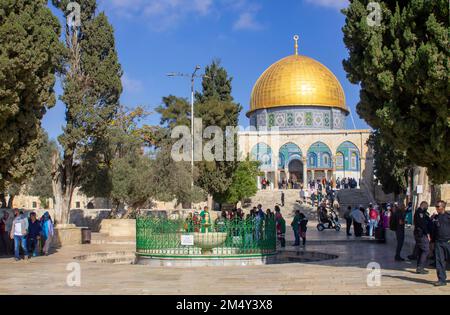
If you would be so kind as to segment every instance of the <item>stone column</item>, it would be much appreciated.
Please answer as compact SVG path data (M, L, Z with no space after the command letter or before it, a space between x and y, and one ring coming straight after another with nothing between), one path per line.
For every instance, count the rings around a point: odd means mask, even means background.
M333 187L334 189L336 186L336 157L333 157L332 162L333 163L332 166L333 170L332 171Z
M327 181L328 179L328 170L325 170L325 177Z
M277 173L279 173L277 168L276 167L274 174L274 189L277 190L278 190L279 176L279 174Z
M312 178L312 180L316 181L315 180L315 173L314 169L311 170L312 174L311 172Z
M303 185L305 189L307 186L307 159L305 158L303 158Z

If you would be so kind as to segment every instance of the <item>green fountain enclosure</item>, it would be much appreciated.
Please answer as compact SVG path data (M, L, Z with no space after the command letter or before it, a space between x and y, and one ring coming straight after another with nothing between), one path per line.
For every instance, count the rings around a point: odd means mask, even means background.
M153 258L196 259L245 258L269 256L276 254L276 234L275 221L273 217L262 219L254 218L244 219L236 218L231 220L219 219L210 224L203 224L199 221L188 219L175 219L156 217L138 217L136 221L136 252L138 257Z

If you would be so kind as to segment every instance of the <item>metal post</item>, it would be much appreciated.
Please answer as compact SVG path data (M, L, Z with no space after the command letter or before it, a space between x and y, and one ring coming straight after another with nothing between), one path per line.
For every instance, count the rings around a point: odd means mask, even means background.
M191 81L191 177L192 175L191 182L191 188L195 187L194 186L194 131L195 133L194 124L194 105L195 79L198 78L207 78L207 76L203 75L196 75L197 71L201 69L202 68L198 65L197 65L194 70L192 74L178 73L174 72L172 73L168 73L167 76L172 77L190 77ZM192 205L191 203L191 207L192 209Z

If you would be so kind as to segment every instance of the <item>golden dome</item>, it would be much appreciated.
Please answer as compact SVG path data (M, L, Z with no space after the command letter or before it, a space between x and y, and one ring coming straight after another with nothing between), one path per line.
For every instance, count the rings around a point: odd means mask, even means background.
M348 113L343 89L340 83L333 73L326 67L317 61L308 57L295 54L282 59L272 65L260 76L255 85L252 92L250 110L247 115L256 110L278 107L289 106L309 106L332 107L342 109Z

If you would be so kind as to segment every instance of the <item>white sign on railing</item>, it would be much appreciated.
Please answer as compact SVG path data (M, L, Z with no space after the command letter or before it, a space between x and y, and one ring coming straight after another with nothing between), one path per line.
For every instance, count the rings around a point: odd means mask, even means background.
M194 235L181 235L181 245L184 246L193 246L194 244Z

